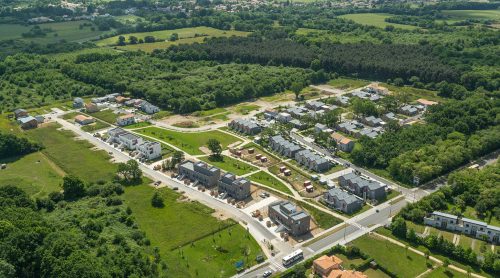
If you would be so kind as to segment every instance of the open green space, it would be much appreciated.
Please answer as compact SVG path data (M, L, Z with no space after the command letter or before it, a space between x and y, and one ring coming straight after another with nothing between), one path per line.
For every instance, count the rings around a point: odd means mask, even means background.
M151 123L147 122L137 122L139 123L135 123L124 127L126 129L130 129L141 128L151 126Z
M90 115L93 117L97 118L111 124L115 124L117 119L119 116L119 114L114 113L112 110L108 109L104 110L103 110L89 114Z
M357 14L350 14L342 15L339 17L352 20L357 23L365 25L369 25L377 27L384 28L389 25L391 25L397 28L405 29L409 30L416 29L417 27L409 25L397 24L386 22L385 19L391 17L391 14L381 13L361 13Z
M201 117L205 117L210 116L221 113L227 112L227 110L219 107L220 108L209 109L211 110L205 110L199 111L192 113L192 116Z
M167 188L157 189L143 185L132 187L127 187L123 196L126 204L130 207L140 227L151 241L151 246L159 246L161 256L167 263L170 275L174 277L194 277L198 276L213 277L228 277L237 273L233 263L242 260L247 261L245 254L248 254L248 265L254 264L255 255L260 253L260 248L253 238L247 235L246 231L232 220L221 221L211 215L215 211L199 203L184 199L181 194ZM165 206L161 208L152 208L150 200L155 190L158 190L164 199Z
M47 196L50 192L59 191L61 190L62 177L64 173L60 168L55 165L41 152L37 152L20 157L16 157L0 160L0 164L7 164L6 169L0 170L0 186L9 185L15 185L27 192L31 197L42 197Z
M496 9L498 10L443 10L442 13L449 16L453 19L457 20L472 19L496 20L500 20L500 10Z
M315 221L320 228L325 230L334 226L341 223L342 221L332 215L314 207L307 203L301 201L299 205L309 213Z
M249 164L227 156L222 156L222 159L214 158L210 156L202 156L204 157L199 157L199 159L208 163L225 171L230 172L238 176L250 173L259 169Z
M116 170L116 165L109 161L110 157L105 151L95 151L90 149L94 147L90 142L83 140L76 140L74 132L64 130L57 130L60 126L56 124L51 124L47 126L31 130L27 132L28 136L44 145L42 152L60 168L65 172L77 176L86 182L95 182L103 180L110 180L114 177Z
M353 245L358 247L377 262L387 268L392 272L399 277L406 277L411 278L416 277L427 270L426 261L424 257L410 251L406 251L404 248L374 235L366 235L360 238L359 238L352 242Z
M95 121L94 123L87 125L81 127L81 129L87 132L92 132L106 128L110 126L109 124L99 121Z
M61 40L72 41L85 41L98 38L98 37L107 32L103 31L99 31L97 27L90 21L84 20L79 21L74 21L56 22L25 26L18 24L0 24L0 37L3 39L22 39L26 41L33 41L43 43L53 43ZM30 31L33 26L38 26L42 29L49 29L52 31L47 32L45 36L23 38L22 34ZM80 24L92 24L92 26L87 26L80 28Z
M284 193L292 195L292 193L289 188L280 181L275 178L266 172L262 171L253 174L248 177L250 180L268 186Z
M408 86L404 86L400 87L384 83L381 83L381 86L388 88L391 92L396 93L403 94L407 96L410 101L414 101L420 98L422 98L433 101L440 102L446 102L447 100L448 99L438 96L438 92L424 89L416 88Z
M363 270L363 275L364 274L370 278L387 278L391 277L379 269L375 269L369 268L364 271Z
M423 277L428 278L441 278L445 277L450 278L465 278L470 277L466 274L465 274L440 266L429 273L423 276Z
M184 28L172 30L165 30L148 32L132 33L123 35L126 39L127 44L129 36L134 36L139 39L143 39L147 36L153 36L157 41L152 43L130 44L123 46L117 46L118 49L129 50L141 50L147 52L151 52L155 49L163 49L169 47L167 46L183 43L192 43L196 42L201 43L206 38L214 37L237 36L245 36L249 34L248 32L229 30L221 30L209 27L193 27L189 28ZM117 44L119 36L114 36L95 42L99 46L114 46ZM178 40L170 41L170 36L175 33L178 34Z
M240 140L239 139L226 133L216 130L204 132L180 132L153 127L147 127L147 128L136 130L136 132L153 137L173 145L192 155L200 155L205 154L198 148L205 147L209 139L215 139L219 141L223 148L227 148L227 146Z
M366 86L366 85L370 84L370 82L365 80L339 77L335 79L330 80L327 84L333 87L340 89L346 90L350 90Z
M486 212L484 216L479 216L474 208L470 206L466 206L465 210L462 212L462 216L471 219L485 222L490 225L496 226L500 226L500 220L499 220L490 212ZM453 207L454 206L450 205L448 211L449 209L450 212Z
M240 114L246 115L252 111L258 110L260 107L259 105L253 104L241 104L234 107L234 111Z
M20 130L19 126L14 119L9 119L7 116L7 114L0 114L0 131L17 134L21 133L21 128Z

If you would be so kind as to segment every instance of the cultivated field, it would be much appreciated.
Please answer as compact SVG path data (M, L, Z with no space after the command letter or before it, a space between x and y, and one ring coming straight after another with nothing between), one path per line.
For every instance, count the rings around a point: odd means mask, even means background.
M228 145L239 141L239 139L235 137L220 131L196 132L190 133L173 131L154 127L147 127L147 128L136 130L136 132L156 138L176 146L191 155L201 155L205 153L199 149L206 146L208 139L217 139L221 144L223 148L227 148Z

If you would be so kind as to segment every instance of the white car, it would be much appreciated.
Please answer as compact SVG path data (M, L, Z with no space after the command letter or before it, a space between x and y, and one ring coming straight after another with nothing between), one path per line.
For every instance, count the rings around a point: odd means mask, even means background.
M268 270L263 273L263 277L268 277L272 275L272 271L270 270Z

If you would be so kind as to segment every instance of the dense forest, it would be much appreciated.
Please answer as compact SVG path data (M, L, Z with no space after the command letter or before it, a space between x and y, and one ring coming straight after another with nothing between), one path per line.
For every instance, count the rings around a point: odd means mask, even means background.
M54 192L48 197L34 201L23 191L14 186L5 186L0 188L0 277L157 277L162 268L158 250L148 247L149 241L138 228L131 216L131 212L122 202L118 195L123 192L122 186L111 183L91 185L86 185L76 178L70 176L64 178L65 193Z
M17 136L0 130L0 158L8 158L8 157L24 155L41 149L41 145L28 139L24 137Z

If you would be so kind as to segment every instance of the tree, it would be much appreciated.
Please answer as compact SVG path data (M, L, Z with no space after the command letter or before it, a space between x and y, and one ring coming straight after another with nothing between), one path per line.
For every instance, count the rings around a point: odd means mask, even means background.
M175 41L179 39L179 35L176 33L174 33L171 35L169 40L171 41Z
M85 194L85 186L82 180L75 176L69 175L68 175L63 178L63 182L64 198L67 200L74 200L84 196Z
M153 36L145 36L144 38L144 42L147 43L151 43L155 42L155 37Z
M117 45L122 46L126 45L125 41L125 37L123 36L119 36L118 40Z
M155 192L152 197L151 202L152 206L157 208L161 208L164 207L164 201L162 197L159 193L160 192L156 191Z
M299 95L301 91L304 86L302 83L298 82L294 82L292 83L290 88L295 95L295 99L299 99Z
M118 165L117 174L123 178L127 183L138 182L141 180L142 176L142 172L139 167L139 165L137 161L131 159L125 163L118 163Z
M137 44L138 40L138 38L134 36L129 36L129 40L130 44Z
M207 145L208 149L212 152L212 155L211 156L215 158L219 158L221 157L222 147L220 142L216 139L215 139L212 138L208 140Z
M407 233L406 221L401 217L398 217L392 222L391 227L392 233L397 236L403 238L405 238Z

